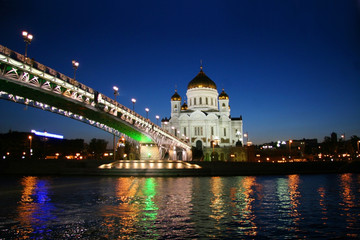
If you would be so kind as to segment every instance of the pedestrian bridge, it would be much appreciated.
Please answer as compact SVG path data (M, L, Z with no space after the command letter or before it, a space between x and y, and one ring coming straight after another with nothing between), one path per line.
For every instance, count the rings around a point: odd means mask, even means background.
M27 58L20 54L5 47L0 44L0 98L40 109L65 116L88 124L106 131L119 137L123 134L140 143L140 159L144 159L152 160L168 158L170 160L192 160L191 147L185 140L173 135L132 110L126 107L92 88L31 59Z

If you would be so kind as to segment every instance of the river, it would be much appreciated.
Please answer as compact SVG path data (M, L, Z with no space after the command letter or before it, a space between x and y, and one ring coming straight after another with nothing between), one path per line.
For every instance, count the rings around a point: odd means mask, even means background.
M339 238L358 239L360 235L360 174L325 174L321 175L253 176L223 177L171 177L167 178L125 177L40 177L30 176L20 177L0 176L0 239L187 239L290 239Z

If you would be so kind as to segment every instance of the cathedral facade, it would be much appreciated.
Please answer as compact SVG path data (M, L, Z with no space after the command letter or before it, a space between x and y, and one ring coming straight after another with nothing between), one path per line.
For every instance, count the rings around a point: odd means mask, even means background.
M201 66L200 72L188 83L186 97L187 99L182 102L181 96L176 91L171 98L171 117L162 119L161 127L173 134L190 142L192 146L199 148L230 147L243 145L243 124L242 117L235 118L231 118L230 113L229 97L223 90L219 95L215 82L210 79L203 71Z

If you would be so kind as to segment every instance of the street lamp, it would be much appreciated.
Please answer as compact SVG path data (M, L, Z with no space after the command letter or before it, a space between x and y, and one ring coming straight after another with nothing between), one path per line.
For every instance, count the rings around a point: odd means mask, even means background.
M248 133L246 133L248 132L244 133L244 137L246 138L246 146L248 143Z
M116 141L116 137L114 132L113 139L113 158L115 162L116 158L116 147L115 149ZM119 87L113 86L114 93L114 97L115 103L116 105L116 96L119 95L118 88Z
M31 149L32 145L32 137L30 134L28 137L30 145L29 143L29 157L31 160L32 151L32 147Z
M146 113L146 117L148 120L148 116L149 108L145 108Z
M289 141L289 150L291 156L291 143L294 141L290 140Z
M133 104L133 112L134 110L135 105L136 101L136 100L137 99L133 98L131 100Z
M157 125L160 125L158 123L159 119L159 115L154 116L156 117L157 121Z
M79 66L79 62L78 62L74 60L72 60L72 64L74 71L74 79L75 81L76 72Z
M114 86L113 85L114 94L114 98L116 103L116 96L120 95L119 94L118 89L119 91L118 87Z
M359 146L360 140L358 140L357 143L357 148L359 154Z
M342 140L345 141L345 133L341 135Z
M31 42L33 38L33 35L27 32L28 31L23 31L22 34L24 40L26 44L25 49L25 60L26 62L27 54L27 50L28 46Z

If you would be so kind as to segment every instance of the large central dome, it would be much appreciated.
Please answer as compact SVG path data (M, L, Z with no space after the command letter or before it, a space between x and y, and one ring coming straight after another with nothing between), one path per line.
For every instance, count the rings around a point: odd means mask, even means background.
M216 84L202 71L202 67L200 71L195 78L190 81L188 85L188 89L197 88L208 88L217 89Z

